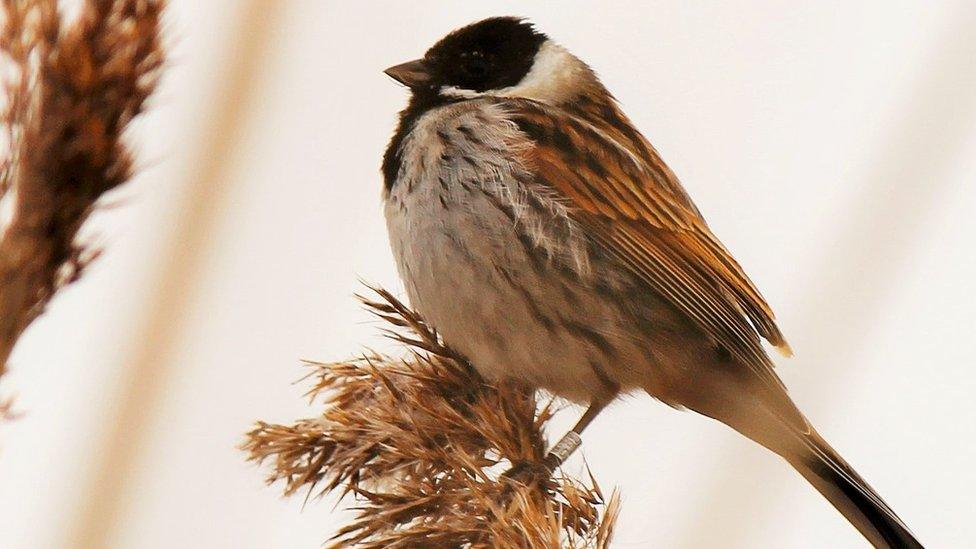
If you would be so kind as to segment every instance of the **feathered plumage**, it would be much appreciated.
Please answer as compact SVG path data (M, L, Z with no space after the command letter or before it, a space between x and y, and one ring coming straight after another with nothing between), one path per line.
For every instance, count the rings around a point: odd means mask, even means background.
M514 379L591 405L564 443L572 444L604 405L618 395L638 388L675 407L687 408L721 421L785 458L877 547L921 547L913 535L867 483L821 438L789 398L762 344L763 338L788 356L791 352L769 306L744 271L710 229L673 172L618 107L615 100L585 63L520 19L494 18L452 32L422 59L387 69L388 74L410 87L412 97L384 159L386 214L394 254L412 304L481 372L491 379Z

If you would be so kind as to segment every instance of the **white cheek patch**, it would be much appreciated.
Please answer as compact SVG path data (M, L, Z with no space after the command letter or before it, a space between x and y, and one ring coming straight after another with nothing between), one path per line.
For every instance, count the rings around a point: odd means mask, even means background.
M481 92L450 86L442 87L439 92L442 96L467 99L485 96L515 97L531 99L550 104L557 104L575 94L578 90L580 79L586 79L587 68L583 63L564 48L551 40L546 40L535 55L531 69L518 84L500 89Z
M477 92L472 90L456 87L458 86L442 86L439 91L439 94L446 97L461 98L465 98L465 99L485 96L490 94L490 92Z

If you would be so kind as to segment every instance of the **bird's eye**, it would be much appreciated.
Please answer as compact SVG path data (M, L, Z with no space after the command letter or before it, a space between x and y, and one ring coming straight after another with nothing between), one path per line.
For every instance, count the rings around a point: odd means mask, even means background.
M482 52L477 51L463 54L462 53L460 67L465 77L472 79L480 79L486 77L489 71L490 64Z
M468 76L475 78L484 77L488 71L488 62L481 58L471 58L464 64L463 69Z

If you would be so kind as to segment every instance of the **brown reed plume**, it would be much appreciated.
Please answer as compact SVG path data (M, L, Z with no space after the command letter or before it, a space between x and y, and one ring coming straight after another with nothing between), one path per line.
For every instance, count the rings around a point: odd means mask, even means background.
M564 476L552 477L542 465L546 446L543 430L552 413L551 405L539 407L533 393L516 386L488 384L462 357L445 346L423 320L386 291L375 289L381 301L360 298L374 314L390 325L387 335L409 348L409 357L400 359L374 354L334 364L309 363L314 384L308 395L324 403L322 415L288 425L256 424L243 447L253 462L274 461L268 484L283 481L286 496L305 489L310 497L333 493L354 498L355 519L332 537L333 547L392 548L436 547L511 548L608 548L619 506L616 492L607 501L592 476L584 482ZM516 480L501 475L508 467L521 464L526 472Z
M60 288L77 279L86 265L97 256L97 250L78 244L76 235L102 195L132 178L132 157L122 138L131 120L143 111L146 101L156 87L164 57L159 34L164 0L85 0L77 17L68 22L59 11L57 0L2 0L3 22L0 37L6 79L2 121L5 128L7 153L0 164L0 200L11 208L0 238L0 376L18 338Z

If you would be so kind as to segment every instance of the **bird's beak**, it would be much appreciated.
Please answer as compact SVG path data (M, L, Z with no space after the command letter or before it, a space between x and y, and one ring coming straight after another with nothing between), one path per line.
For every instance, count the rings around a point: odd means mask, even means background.
M430 80L431 76L423 60L414 60L387 68L384 73L392 78L408 87L413 88L422 86Z

